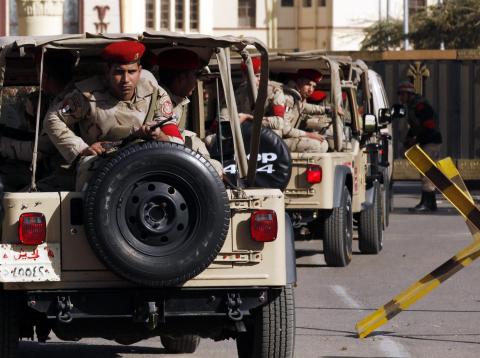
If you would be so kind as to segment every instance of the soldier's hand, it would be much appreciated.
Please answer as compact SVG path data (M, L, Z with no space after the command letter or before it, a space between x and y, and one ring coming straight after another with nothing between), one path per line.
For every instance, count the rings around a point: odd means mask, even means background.
M246 121L247 120L253 120L253 116L251 114L239 113L239 117L240 123L242 123Z
M314 139L319 141L322 142L325 140L325 137L322 135L318 133L312 132L306 132L306 136L311 139Z
M107 142L96 142L83 150L80 154L82 156L91 156L100 155L104 153L105 151L105 149L102 144Z

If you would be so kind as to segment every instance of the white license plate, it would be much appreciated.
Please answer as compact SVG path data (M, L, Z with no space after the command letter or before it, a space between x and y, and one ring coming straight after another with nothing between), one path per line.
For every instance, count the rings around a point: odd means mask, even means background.
M49 244L45 243L37 246L6 244L0 244L0 282L33 282L56 281L60 281L60 274L61 270L60 263L60 243Z

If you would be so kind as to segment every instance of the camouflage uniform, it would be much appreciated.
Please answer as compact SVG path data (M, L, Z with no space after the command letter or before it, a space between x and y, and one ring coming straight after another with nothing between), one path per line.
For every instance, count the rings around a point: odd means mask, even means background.
M8 135L0 136L0 153L3 158L0 167L0 174L5 180L6 186L9 191L16 191L26 187L30 184L31 170L30 168L33 156L34 141L35 129L39 92L36 91L29 94L26 100L23 122L19 124L19 133L24 133L23 138ZM55 96L49 96L42 92L42 105L40 111L40 129L38 144L38 155L39 163L37 177L42 177L52 172L62 163L62 159L43 129L43 120L49 106L58 102L65 95L66 90ZM66 86L67 89L72 87Z
M324 106L307 103L296 90L289 88L285 90L286 110L284 121L284 127L282 133L285 141L292 152L315 152L320 153L327 152L328 148L328 144L326 140L322 142L306 137L306 132L297 128L305 115L322 115L326 113L326 107Z
M439 159L442 140L441 134L436 128L436 115L432 107L425 98L417 94L416 93L409 101L407 105L407 119L409 127L405 141L405 147L409 147L414 144L419 144L426 153L435 161ZM435 190L435 186L426 177L422 177L422 190L424 191L431 192Z
M268 86L267 99L265 105L265 114L262 121L262 125L273 130L277 135L282 136L282 132L284 125L285 103L285 96L282 89L282 84L274 81L269 81ZM237 102L237 108L239 113L251 114L253 110L253 105L250 98L248 84L247 82L243 82L237 89L235 93L235 97Z
M103 77L97 76L85 80L75 84L75 89L66 95L64 99L56 105L50 108L45 119L45 130L53 143L65 159L71 164L79 156L81 152L93 144L100 141L119 140L118 133L123 132L122 139L142 126L145 120L153 93L157 90L158 94L153 120L159 120L173 116L173 108L171 100L165 90L150 81L140 78L133 99L129 101L120 101L110 93L108 85ZM95 168L94 162L97 156L80 157L77 167L77 190L83 189L84 184ZM182 139L172 136L168 136L171 141L183 143ZM176 125L175 116L170 123Z

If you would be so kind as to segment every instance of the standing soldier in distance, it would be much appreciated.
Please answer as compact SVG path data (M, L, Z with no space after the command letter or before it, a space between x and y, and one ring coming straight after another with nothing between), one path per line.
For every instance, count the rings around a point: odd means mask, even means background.
M96 76L77 83L74 90L67 94L59 104L50 108L45 120L45 129L51 140L66 160L70 163L77 161L77 171L76 186L77 190L84 190L86 183L98 164L98 155L104 153L109 142L120 140L127 137L171 141L183 143L183 139L178 129L173 113L172 103L167 93L161 87L141 77L141 66L139 62L145 50L144 44L134 41L119 41L106 46L101 54L106 63L104 76ZM151 129L155 121L172 119L161 128ZM153 113L152 120L146 117L148 113ZM148 111L151 104L153 111Z
M399 84L397 90L400 103L406 106L407 110L407 119L409 127L404 143L405 150L416 144L417 144L435 161L439 159L442 138L441 134L436 128L436 115L432 107L427 100L415 92L415 88L411 82L406 81ZM436 211L437 209L435 194L435 187L427 177L422 177L422 194L420 203L409 211L419 213Z

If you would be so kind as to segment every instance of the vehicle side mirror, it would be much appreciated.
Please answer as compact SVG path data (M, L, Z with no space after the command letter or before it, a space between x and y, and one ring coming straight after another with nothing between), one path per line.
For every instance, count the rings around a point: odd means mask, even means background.
M376 116L373 114L364 114L363 117L363 132L368 134L377 132L378 130L378 124Z
M400 104L394 104L391 109L391 115L392 119L398 118L402 118L406 116L406 109L404 105Z
M381 126L390 124L392 121L392 114L391 109L387 108L381 108L380 110L379 108L378 120L378 124Z

